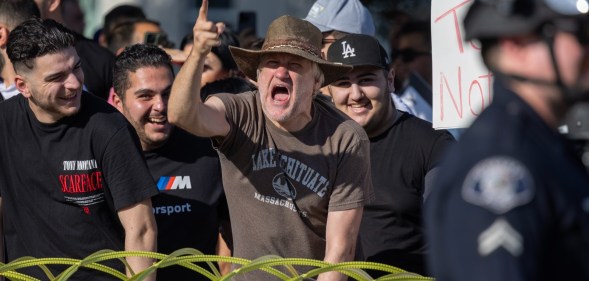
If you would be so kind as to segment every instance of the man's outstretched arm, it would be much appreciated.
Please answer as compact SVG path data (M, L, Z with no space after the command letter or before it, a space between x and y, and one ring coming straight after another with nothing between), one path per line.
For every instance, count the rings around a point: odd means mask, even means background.
M216 24L207 20L208 6L208 0L203 0L198 17L193 28L194 42L193 48L174 81L168 103L168 118L171 123L201 137L226 136L229 131L229 124L225 118L225 108L221 100L215 98L211 98L204 104L200 99L201 78L203 71L205 59L212 47L220 44L219 35L224 30L224 26L221 22Z

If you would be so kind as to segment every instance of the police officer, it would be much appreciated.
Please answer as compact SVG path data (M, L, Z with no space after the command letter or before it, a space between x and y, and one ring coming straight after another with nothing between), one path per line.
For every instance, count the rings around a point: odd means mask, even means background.
M578 101L589 96L589 64L588 3L584 0L478 0L473 3L464 20L466 40L477 39L481 42L484 61L495 74L494 101L477 119L450 153L440 171L438 181L426 206L426 237L431 246L429 260L432 273L439 280L589 280L589 178L583 166L556 128L569 108Z

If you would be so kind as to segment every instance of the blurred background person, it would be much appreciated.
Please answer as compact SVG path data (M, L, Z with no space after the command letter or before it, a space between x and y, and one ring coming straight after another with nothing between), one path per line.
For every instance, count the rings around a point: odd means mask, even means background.
M75 48L82 61L82 69L85 75L84 88L85 90L106 100L109 94L109 90L112 84L112 71L114 63L114 56L106 49L100 46L93 41L86 38L82 35L76 32L76 41ZM52 19L64 25L65 23L61 7L63 2L59 0L35 0L40 11L41 18L46 19Z
M375 32L375 27L372 16L366 7L358 0L317 0L310 9L305 19L313 24L322 32L323 37L321 53L325 59L329 47L335 40L339 39L348 34L364 34L374 36Z
M136 19L119 23L110 30L107 37L107 47L113 54L118 55L127 47L137 44L150 44L165 47L173 46L173 43L168 41L164 31L161 28L158 22L147 19Z
M393 47L391 52L392 58L392 66L395 70L395 85L396 93L407 106L410 107L415 116L430 122L432 121L432 91L431 87L432 79L431 34L430 24L427 22L413 21L405 24L391 41Z
M256 50L260 50L264 42L264 38L259 37L255 32L256 31L252 28L245 28L239 32L238 37L240 44L241 47L247 49Z
M240 47L240 44L236 35L226 28L219 36L219 45L212 48L205 58L205 62L201 80L201 87L209 83L219 80L231 77L245 77L238 68L233 58L229 49L229 46ZM188 55L192 49L194 37L191 33L182 40L185 44L181 45L181 49Z
M61 11L64 22L64 26L73 31L79 34L84 34L85 24L85 17L84 13L81 8L78 0L62 0L62 4L60 6Z
M21 23L33 17L40 17L40 11L33 0L4 0L0 2L0 95L0 101L8 99L20 93L19 92L15 84L16 73L7 53L7 48L9 35L12 30Z
M147 18L144 12L140 7L134 5L125 4L119 5L113 8L108 12L104 16L103 27L97 31L94 37L97 37L97 41L102 47L108 48L107 38L112 29L116 26L122 23Z
M433 115L432 90L432 61L431 48L432 48L430 23L422 21L409 21L403 25L390 41L392 47L391 54L391 58L392 66L395 71L395 79L393 95L393 99L399 99L408 109L406 110L421 119L431 123ZM462 129L449 129L448 131L456 138L460 137Z

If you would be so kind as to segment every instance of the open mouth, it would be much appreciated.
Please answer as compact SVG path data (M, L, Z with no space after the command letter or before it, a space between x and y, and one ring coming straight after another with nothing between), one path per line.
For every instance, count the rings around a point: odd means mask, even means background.
M77 96L78 94L76 93L72 93L74 94L70 94L65 96L60 97L61 100L69 101L74 100Z
M160 125L165 125L167 122L167 118L165 115L163 116L148 117L147 120L150 123Z
M289 100L290 95L288 90L287 87L281 85L277 85L272 88L271 96L272 94L272 99L277 103L283 103Z

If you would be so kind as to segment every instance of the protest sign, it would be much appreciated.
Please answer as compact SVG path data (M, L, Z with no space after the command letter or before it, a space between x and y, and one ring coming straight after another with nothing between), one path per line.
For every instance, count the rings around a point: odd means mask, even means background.
M464 42L464 29L462 25L462 20L473 0L433 0L431 24L432 30L432 58L433 62L432 91L433 127L437 129L468 127L473 120L492 102L492 73L484 66L480 53L480 48L477 41Z

